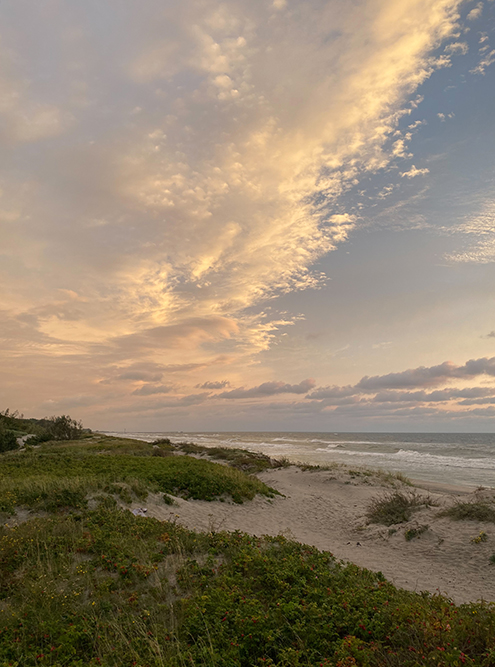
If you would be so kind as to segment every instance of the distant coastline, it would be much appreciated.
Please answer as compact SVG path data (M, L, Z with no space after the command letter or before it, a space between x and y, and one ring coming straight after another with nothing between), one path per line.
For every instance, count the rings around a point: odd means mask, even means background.
M173 442L188 441L207 446L238 447L266 454L275 458L286 458L291 461L324 466L335 462L353 466L362 466L403 473L409 477L433 484L449 484L461 488L475 488L479 486L493 486L495 478L495 434L463 433L391 433L275 432L132 432L128 431L125 435L149 442L158 437L169 437ZM124 432L107 432L114 435L124 435Z

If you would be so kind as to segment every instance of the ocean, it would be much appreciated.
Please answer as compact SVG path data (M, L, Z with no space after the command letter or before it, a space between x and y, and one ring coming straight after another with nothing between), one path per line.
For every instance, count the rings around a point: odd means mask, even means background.
M124 436L151 442L156 439L168 437L173 442L194 442L200 445L242 448L266 454L273 458L286 458L292 461L323 465L338 462L357 467L363 466L403 473L413 479L458 485L495 487L495 434L448 433L328 433L306 432L200 432L108 432L109 435Z

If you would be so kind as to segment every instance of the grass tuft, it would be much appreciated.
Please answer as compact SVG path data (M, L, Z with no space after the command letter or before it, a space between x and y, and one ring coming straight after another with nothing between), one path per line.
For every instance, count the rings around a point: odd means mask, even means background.
M388 526L409 521L413 513L423 507L431 506L432 501L429 496L424 496L414 493L405 493L398 491L394 491L372 499L368 507L366 515L369 522L381 524Z
M495 523L495 503L486 501L474 500L470 502L457 502L452 506L439 513L439 516L444 516L456 520L470 520L484 522L490 522Z

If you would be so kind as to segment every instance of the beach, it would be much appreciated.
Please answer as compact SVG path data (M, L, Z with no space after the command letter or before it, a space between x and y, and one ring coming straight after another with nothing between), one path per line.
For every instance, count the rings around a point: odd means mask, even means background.
M247 503L211 502L175 498L175 506L167 507L150 496L146 505L133 504L133 509L144 507L147 516L174 521L188 528L206 532L241 531L256 535L284 535L290 538L330 552L336 557L374 571L381 571L386 578L399 587L418 592L441 593L459 604L480 600L495 601L495 580L489 559L495 548L494 524L472 521L458 521L438 516L439 512L459 500L466 502L480 497L493 498L493 490L473 492L472 488L416 482L415 492L429 498L434 505L417 511L409 522L391 527L367 523L366 511L371 499L391 491L390 480L379 474L372 474L368 471L351 471L342 465L330 470L304 470L296 466L263 471L257 477L282 494L271 499L259 496ZM428 525L423 533L409 541L405 539L406 530ZM483 530L487 535L486 541L476 543L472 541ZM396 480L397 489L408 493L412 488Z

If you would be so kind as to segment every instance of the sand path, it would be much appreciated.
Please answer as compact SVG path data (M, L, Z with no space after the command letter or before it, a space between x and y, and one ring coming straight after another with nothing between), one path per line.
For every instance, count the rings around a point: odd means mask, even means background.
M189 528L203 531L238 530L257 535L275 535L282 533L296 540L332 552L336 557L382 573L397 586L416 591L441 592L459 603L481 600L495 601L495 566L489 564L489 558L495 551L495 525L476 522L456 522L436 516L441 507L452 503L457 494L469 493L467 489L432 488L429 493L438 505L415 514L411 522L396 527L398 531L390 535L388 527L366 524L365 511L370 499L385 491L383 480L377 477L353 477L347 470L327 471L303 471L297 467L292 467L267 471L259 475L260 479L284 495L270 500L260 497L240 505L229 502L186 501L179 498L175 507L166 506L149 498L146 515L165 520L174 520ZM404 535L406 528L428 524L430 528L418 538L406 542ZM488 541L477 544L470 542L483 529L488 535ZM426 495L426 490L417 489Z

